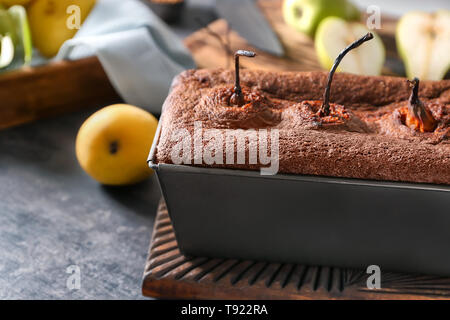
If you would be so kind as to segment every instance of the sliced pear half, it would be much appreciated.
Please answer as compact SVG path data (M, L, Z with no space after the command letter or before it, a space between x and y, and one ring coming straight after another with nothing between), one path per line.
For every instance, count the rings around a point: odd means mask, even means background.
M32 48L31 33L29 27L26 11L24 7L19 5L14 5L7 10L14 23L18 40L17 47L18 45L17 51L20 51L23 56L23 60L26 65L31 61L32 57Z
M322 21L317 31L315 39L315 47L319 61L322 67L328 70L331 68L336 58L343 49L356 40L368 33L369 29L361 23L351 22L335 17L329 17ZM384 46L380 38L371 30L375 38L363 46L361 46L347 54L338 67L337 71L363 75L377 75L381 74L385 59L385 51Z
M450 66L450 10L441 10L434 13L417 12L416 11L405 14L398 23L396 33L396 41L399 53L404 62L408 78L418 77L422 80L442 80Z
M14 44L12 38L8 35L1 36L0 34L0 69L6 67L10 65L14 58Z

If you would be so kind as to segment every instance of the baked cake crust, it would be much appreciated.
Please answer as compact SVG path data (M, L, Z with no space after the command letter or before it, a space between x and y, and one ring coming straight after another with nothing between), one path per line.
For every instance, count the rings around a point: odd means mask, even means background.
M286 173L367 179L442 184L450 185L450 80L421 82L419 97L428 107L439 124L435 131L422 133L411 129L402 123L400 111L407 105L411 90L405 78L378 76L360 76L342 73L335 74L331 90L331 101L339 112L339 119L317 119L317 104L311 101L322 99L328 72L273 72L246 70L240 71L241 83L246 102L243 107L231 106L229 100L233 92L234 71L214 68L214 70L189 70L182 73L174 80L171 91L163 107L160 135L155 154L155 163L172 163L172 151L176 143L172 136L176 130L185 129L194 135L194 121L201 121L203 129L217 129L221 132L231 129L279 129L279 173ZM196 166L258 170L262 165L250 164L247 156L245 164L221 164L189 163ZM222 145L214 150L226 150ZM246 143L246 156L249 147ZM246 134L240 131L237 135Z

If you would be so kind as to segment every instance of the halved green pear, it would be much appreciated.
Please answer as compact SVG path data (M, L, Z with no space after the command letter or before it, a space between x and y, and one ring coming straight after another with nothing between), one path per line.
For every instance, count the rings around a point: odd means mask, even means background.
M297 30L306 34L312 37L321 21L330 16L334 16L349 20L359 20L360 16L360 10L348 0L284 0L282 8L283 17L285 22Z
M396 41L399 53L404 62L406 71L408 78L418 77L422 80L442 80L450 66L450 10L440 10L434 13L428 13L415 11L405 14L398 23L396 33Z
M31 61L32 57L32 47L31 34L28 22L26 11L24 7L19 5L14 5L8 9L8 13L13 20L14 21L15 29L18 40L16 45L18 50L23 56L24 63L27 64Z
M318 28L315 39L315 46L317 55L321 66L327 70L331 68L336 58L343 49L356 40L360 38L369 32L368 28L364 24L353 22L348 22L343 19L335 17L330 17L323 20ZM372 31L370 31L374 36L373 40L364 45L353 50L346 55L338 67L337 71L363 75L377 75L381 74L385 59L385 48L380 38Z
M14 44L17 42L17 36L15 30L15 26L14 21L10 15L8 11L8 10L0 8L0 35L4 35L9 34Z
M8 35L3 35L5 36L0 35L0 69L6 67L10 65L14 58L14 44L12 38Z
M31 34L29 29L27 16L25 8L19 5L15 5L7 9L0 9L0 39L1 37L0 59L1 63L0 68L12 69L29 63L32 58L32 51Z

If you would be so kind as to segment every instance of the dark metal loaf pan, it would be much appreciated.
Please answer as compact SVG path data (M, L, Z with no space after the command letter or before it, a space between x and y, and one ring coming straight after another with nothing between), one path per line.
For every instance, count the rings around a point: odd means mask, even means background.
M399 271L446 275L450 276L450 186L370 181L351 179L279 174L274 176L261 176L259 172L227 169L202 168L183 165L156 163L153 158L159 138L155 138L148 163L156 172L174 228L180 250L187 255L298 263L303 264L363 268L373 264L381 267L381 271Z

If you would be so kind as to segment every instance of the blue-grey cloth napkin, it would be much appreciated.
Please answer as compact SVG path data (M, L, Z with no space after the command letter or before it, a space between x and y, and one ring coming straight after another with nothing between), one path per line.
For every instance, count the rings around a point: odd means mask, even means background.
M97 55L111 82L117 91L127 103L135 105L156 113L160 112L162 104L167 95L172 80L175 75L186 69L196 67L191 56L178 37L143 3L137 0L97 0L97 3L74 38L65 42L55 59L78 59L89 56Z

